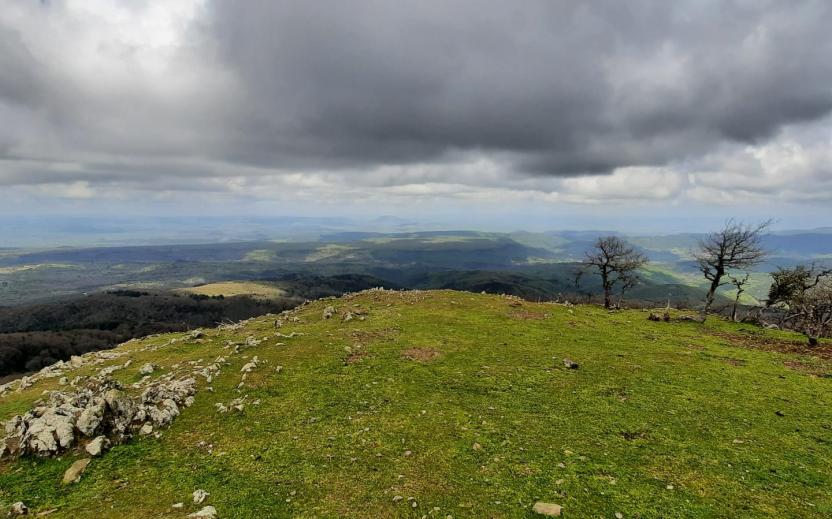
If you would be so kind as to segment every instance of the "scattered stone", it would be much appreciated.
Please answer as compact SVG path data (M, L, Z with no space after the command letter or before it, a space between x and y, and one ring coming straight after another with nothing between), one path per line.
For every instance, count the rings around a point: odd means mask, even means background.
M76 483L80 480L81 476L89 464L91 460L89 457L75 461L65 472L62 480L63 484L67 484Z
M776 415L781 417L785 416L785 413L783 412L784 411L778 410L774 412Z
M212 506L207 506L196 512L188 515L187 518L202 519L215 519L218 517L216 509Z
M621 512L615 512L615 514L614 514L616 519L623 519L624 516L623 515Z
M330 305L325 308L323 312L322 316L324 320L329 319L333 317L337 311L334 307Z
M155 370L155 366L151 363L148 362L141 367L139 371L140 376L141 375L148 375L152 374Z
M663 313L665 314L654 313L656 312L651 312L648 317L648 320L653 321L659 322L660 321L669 322L670 320L670 316L668 312Z
M12 517L24 515L28 515L29 510L27 506L22 502L17 502L12 505L10 510L8 516Z
M553 517L561 516L562 510L562 506L552 503L540 502L536 502L532 509L536 514Z
M89 443L85 447L86 452L91 456L96 457L101 455L105 451L110 447L110 441L104 436L102 435L95 438Z
M564 366L568 369L577 369L579 368L579 364L568 358L564 358L563 361Z
M482 449L482 447L479 443L475 442L472 447L473 450L477 451Z
M198 489L192 493L194 504L202 504L205 500L210 494L206 491L202 489Z
M180 509L184 508L184 504L183 502L179 502L172 505L171 508L176 509Z
M674 489L674 485L670 484L669 483L666 487L667 490L672 490Z
M148 435L152 433L153 431L153 427L151 423L147 422L143 424L139 430L139 434L144 435Z
M398 502L403 500L404 499L403 496L399 495L397 495L392 498L393 502Z
M247 373L251 372L252 371L258 366L259 360L257 356L254 356L251 361L247 363L241 368L240 372Z

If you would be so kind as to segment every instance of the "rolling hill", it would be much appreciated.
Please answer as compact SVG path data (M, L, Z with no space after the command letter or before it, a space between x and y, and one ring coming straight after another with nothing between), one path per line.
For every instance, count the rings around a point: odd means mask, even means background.
M525 302L512 297L448 291L369 291L316 301L279 315L269 315L214 329L152 336L81 357L0 389L0 420L43 406L24 420L33 428L39 413L71 426L60 433L66 445L53 444L56 455L8 454L0 460L0 511L21 500L34 513L50 512L49 518L182 518L199 511L227 518L292 517L534 517L533 504L546 501L562 506L564 517L828 517L832 512L832 424L828 410L832 404L832 346L828 341L808 352L799 336L712 319L703 325L686 321L652 322L643 310L607 311L597 307ZM49 445L23 433L20 421L13 421L5 450L51 450ZM91 437L107 435L115 446L97 457L85 452ZM72 413L80 406L101 410L82 419ZM58 401L67 413L54 415Z

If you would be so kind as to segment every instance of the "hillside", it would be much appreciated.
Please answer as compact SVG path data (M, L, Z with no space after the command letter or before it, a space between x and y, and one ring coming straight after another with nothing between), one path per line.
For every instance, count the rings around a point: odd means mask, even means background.
M643 310L609 312L597 307L522 302L514 298L449 291L401 292L371 290L337 299L319 300L287 312L216 329L153 336L82 357L0 390L0 421L22 414L53 391L101 391L114 386L107 375L123 385L99 404L105 414L144 392L138 410L148 409L148 417L120 422L127 439L91 462L77 483L61 484L65 470L87 455L83 437L59 457L5 456L0 463L0 512L21 500L35 513L54 510L48 518L180 518L213 505L221 518L298 517L534 517L532 505L540 500L562 505L564 517L797 517L828 517L832 512L832 345L826 342L808 355L799 336L711 319L706 323L649 321ZM200 489L210 493L202 504L194 504L192 493ZM149 362L156 367L146 377L139 371ZM157 423L148 434L138 433L139 426ZM580 365L569 370L565 358Z

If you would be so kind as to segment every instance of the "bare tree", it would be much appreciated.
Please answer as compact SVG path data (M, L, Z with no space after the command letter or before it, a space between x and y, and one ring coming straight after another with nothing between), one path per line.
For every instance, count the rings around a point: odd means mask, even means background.
M806 335L810 346L817 345L819 337L827 335L832 329L832 268L822 269L813 264L809 266L799 265L792 268L781 268L770 274L773 281L769 291L767 306L778 306L786 310L787 314L783 321Z
M746 273L742 278L729 274L730 283L735 286L736 292L735 299L733 305L731 317L731 321L737 321L737 314L739 302L742 294L745 290L745 287L750 279L750 273Z
M614 288L617 284L621 287L623 299L623 291L637 284L637 271L647 263L648 259L625 242L616 236L599 237L592 249L586 253L583 270L593 268L597 270L601 279L604 296L604 308L610 308Z
M725 278L730 271L749 268L761 262L766 254L761 241L763 233L771 224L771 219L755 225L747 225L729 220L721 230L711 234L699 242L698 250L694 254L699 269L710 283L702 311L703 321L714 302L717 289L726 283Z

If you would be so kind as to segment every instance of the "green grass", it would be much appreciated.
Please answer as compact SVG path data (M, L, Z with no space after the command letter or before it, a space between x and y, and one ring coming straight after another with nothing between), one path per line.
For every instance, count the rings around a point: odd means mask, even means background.
M187 341L166 345L176 334L154 337L120 346L132 351L133 367L115 373L126 384L138 380L137 367L150 360L170 370L173 364L227 354L226 341L244 341L248 334L269 339L234 356L207 392L201 379L195 405L185 410L161 439L143 438L121 446L92 462L78 485L61 486L61 474L79 455L0 462L0 508L21 499L35 511L59 508L49 518L183 517L196 508L189 495L199 487L211 493L207 501L225 518L296 517L533 517L531 506L537 499L562 504L565 517L697 517L830 517L832 510L832 380L818 375L832 371L829 360L773 350L802 340L789 332L772 332L711 318L706 324L650 322L643 311L608 312L596 307L525 303L518 308L499 297L439 290L435 292L371 292L344 299L316 302L300 310L301 323L287 323L280 331L305 333L292 339L276 339L271 317L257 318L238 330L208 330L205 342ZM26 391L0 399L1 419L22 411L55 383L40 382ZM329 303L343 311L356 304L368 312L366 321L321 320L321 311ZM237 414L216 414L213 405L245 394L262 402ZM254 354L268 361L249 375L242 393L235 392L241 365ZM413 350L440 354L421 362L402 354ZM578 371L563 368L564 356L581 363ZM186 502L184 511L170 509L176 502ZM164 346L155 351L141 351L149 344Z

